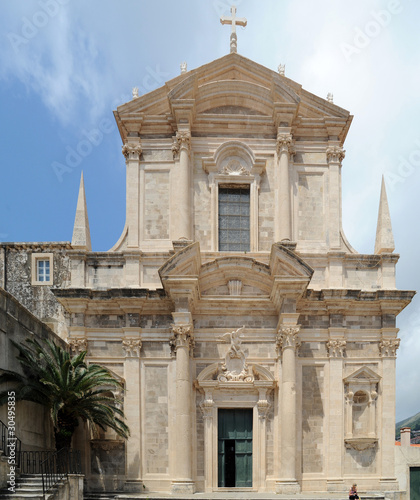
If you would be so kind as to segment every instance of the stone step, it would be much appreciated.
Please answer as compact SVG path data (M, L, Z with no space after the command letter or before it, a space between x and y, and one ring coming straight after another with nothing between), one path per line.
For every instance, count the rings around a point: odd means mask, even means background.
M96 493L90 492L84 494L84 500L145 500L146 498L152 500L218 500L256 500L348 500L348 494L338 493L313 493L286 495L271 493L236 492L228 493L223 492L205 493L196 493L192 495L178 495L167 493L151 493L147 492L143 493ZM362 493L359 495L361 500L385 500L393 498L383 493Z

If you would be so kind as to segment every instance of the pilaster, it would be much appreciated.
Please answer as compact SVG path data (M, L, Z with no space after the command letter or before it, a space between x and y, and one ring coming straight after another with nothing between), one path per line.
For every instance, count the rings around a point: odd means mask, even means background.
M137 133L136 136L129 136L126 143L122 146L122 152L126 160L126 167L127 171L126 180L126 196L127 200L126 211L126 224L128 228L128 248L138 248L140 243L140 211L140 159L142 152L142 146Z
M343 414L343 400L344 396L343 375L343 360L345 353L346 344L344 328L329 328L329 335L330 338L326 344L329 361L329 378L328 409L328 451L326 464L328 468L327 490L332 491L336 491L345 488L344 482L342 478L343 465L342 461L343 457L344 442L342 432L344 427Z
M140 461L142 445L141 440L141 422L139 409L141 405L140 352L143 343L139 337L134 338L123 338L121 345L124 357L124 374L126 395L124 399L124 411L130 431L130 436L127 441L126 448L127 469L126 482L124 486L124 491L137 492L143 491L143 484L141 478L141 463Z
M285 239L292 240L291 225L291 201L290 188L289 161L291 156L294 152L292 137L288 127L279 127L278 131L276 147L278 165L277 172L277 195L275 229L275 240L278 241Z
M328 192L329 198L328 223L329 245L330 249L340 249L340 233L342 224L341 219L341 163L345 156L345 152L339 144L335 142L331 142L326 150L326 155L329 168L329 187Z

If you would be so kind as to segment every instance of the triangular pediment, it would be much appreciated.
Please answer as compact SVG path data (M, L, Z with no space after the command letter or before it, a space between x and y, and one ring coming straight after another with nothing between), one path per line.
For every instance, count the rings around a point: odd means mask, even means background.
M369 383L369 384L373 383L377 383L380 381L381 377L370 368L366 366L360 368L344 379L344 383Z
M148 133L149 124L153 123L153 131L158 126L160 132L169 134L174 132L174 125L177 120L176 113L177 107L187 100L191 105L191 116L192 124L202 116L238 115L259 116L267 117L273 125L273 130L286 120L288 126L305 127L305 120L317 120L320 126L330 127L330 135L344 136L352 119L347 111L322 98L316 96L302 89L301 85L286 77L257 63L237 54L230 54L181 75L165 83L162 87L138 97L119 107L115 114L124 141L128 132L137 131L143 133Z

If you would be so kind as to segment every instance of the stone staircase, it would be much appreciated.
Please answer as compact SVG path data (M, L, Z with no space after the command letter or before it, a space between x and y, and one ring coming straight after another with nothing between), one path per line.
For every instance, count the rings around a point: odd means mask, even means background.
M53 500L58 487L60 483L48 493L44 499L42 483L42 474L22 474L16 481L15 492L11 492L6 488L0 490L0 500L4 500L8 499L13 500Z

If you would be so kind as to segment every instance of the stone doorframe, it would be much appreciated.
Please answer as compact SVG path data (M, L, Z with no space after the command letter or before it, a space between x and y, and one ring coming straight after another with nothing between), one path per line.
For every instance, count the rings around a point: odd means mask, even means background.
M221 371L221 363L215 363L205 368L199 375L195 383L195 388L205 396L200 405L204 418L204 469L205 491L209 492L227 489L218 487L218 408L228 409L232 408L253 409L252 475L252 491L265 491L266 477L266 418L272 405L272 395L270 399L270 392L276 388L276 382L272 374L265 368L259 365L249 363L249 373L252 373L251 381L220 381L217 376Z

